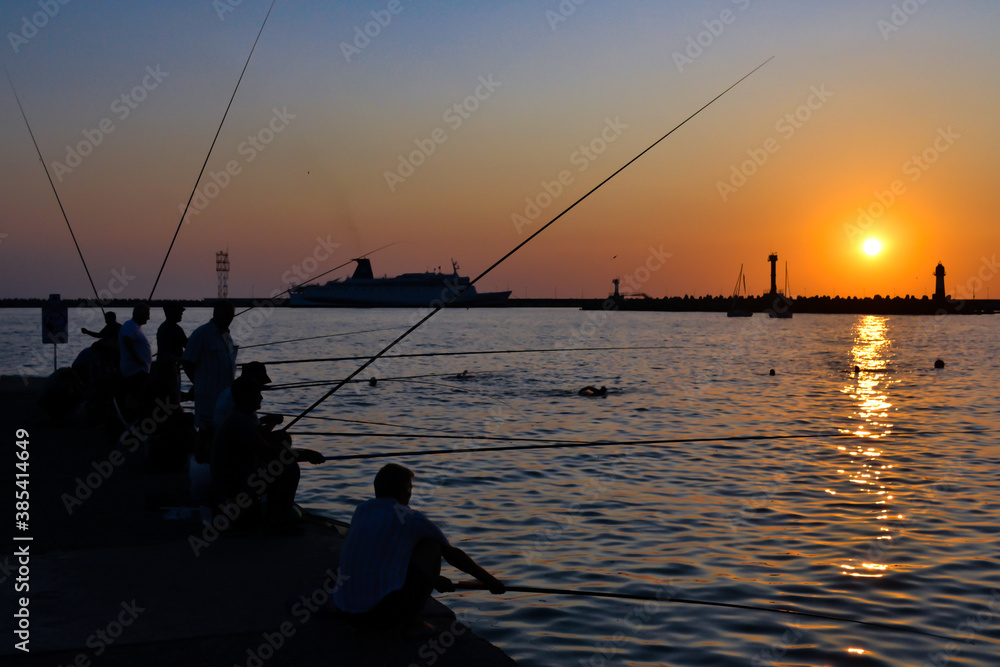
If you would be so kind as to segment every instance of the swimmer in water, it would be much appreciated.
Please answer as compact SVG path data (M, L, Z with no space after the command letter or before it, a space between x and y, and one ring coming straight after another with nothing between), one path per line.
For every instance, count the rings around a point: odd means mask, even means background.
M583 396L589 396L594 397L605 396L607 393L607 387L602 385L599 389L593 386L589 385L579 390L578 395Z
M467 379L471 379L475 377L475 375L467 370L463 370L462 372L456 375L456 379L463 380Z

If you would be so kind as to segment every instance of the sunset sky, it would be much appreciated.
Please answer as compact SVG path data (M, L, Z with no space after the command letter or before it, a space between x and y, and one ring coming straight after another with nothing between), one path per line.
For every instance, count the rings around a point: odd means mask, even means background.
M197 212L182 228L155 296L168 299L215 296L215 251L229 248L231 296L263 296L374 248L395 243L372 257L376 274L420 271L457 261L463 274L475 275L687 116L770 56L775 59L625 171L483 280L481 289L512 289L516 296L605 296L615 276L651 296L730 293L742 263L750 294L767 291L769 252L788 262L791 293L798 295L930 294L938 261L947 267L949 292L961 296L978 274L977 297L1000 298L1000 186L1000 4L994 1L722 0L693 3L583 0L276 2L201 181ZM116 296L146 298L269 4L261 0L104 1L6 0L0 7L0 60L8 69L98 288L112 288ZM91 296L91 290L6 79L0 86L0 297ZM861 248L870 237L882 241L882 251L870 257Z

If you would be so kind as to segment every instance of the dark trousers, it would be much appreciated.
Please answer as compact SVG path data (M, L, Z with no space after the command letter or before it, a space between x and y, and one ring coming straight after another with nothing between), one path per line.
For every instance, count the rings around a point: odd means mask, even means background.
M428 600L440 574L441 560L441 548L435 541L425 539L418 543L410 560L406 580L402 588L388 594L370 611L351 615L350 623L363 630L377 630L402 626L418 620L424 607Z

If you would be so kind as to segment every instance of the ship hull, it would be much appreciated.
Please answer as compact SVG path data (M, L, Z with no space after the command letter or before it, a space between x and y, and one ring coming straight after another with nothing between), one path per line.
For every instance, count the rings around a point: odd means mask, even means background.
M435 307L443 304L443 300L453 295L449 288L433 287L395 287L361 286L355 287L343 285L339 287L318 287L314 289L306 288L290 295L289 305L295 307L338 307L361 308L413 307ZM464 292L446 307L476 307L505 305L510 295L511 291L478 293L471 289Z

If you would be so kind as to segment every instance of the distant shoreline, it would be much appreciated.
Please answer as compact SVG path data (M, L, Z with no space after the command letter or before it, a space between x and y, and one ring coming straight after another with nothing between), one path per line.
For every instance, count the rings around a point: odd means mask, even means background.
M828 314L927 315L952 314L993 314L1000 311L1000 299L940 300L927 297L821 297L800 297L794 300L794 313ZM477 306L484 308L571 308L584 310L666 312L727 312L732 305L732 298L720 296L654 298L646 297L569 298L511 298L505 304ZM287 299L229 298L238 307L290 307ZM49 301L44 298L9 299L0 299L0 308L40 308ZM217 299L188 299L176 300L158 299L151 302L153 309L169 303L190 307L211 307ZM771 304L767 297L740 298L736 306L758 313L765 313ZM100 304L107 309L129 309L138 301L133 299L112 299ZM63 299L67 307L80 308L97 307L94 299Z

